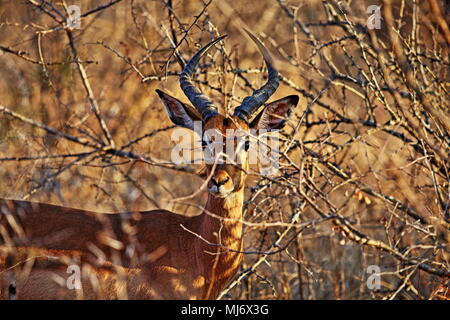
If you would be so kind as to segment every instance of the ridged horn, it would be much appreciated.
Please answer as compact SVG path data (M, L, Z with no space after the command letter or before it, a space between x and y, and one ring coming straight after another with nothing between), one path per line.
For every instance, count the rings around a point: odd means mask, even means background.
M191 79L197 65L202 56L214 45L226 37L226 35L224 35L212 41L199 50L188 62L184 68L180 75L180 86L184 93L191 102L195 108L199 111L202 116L203 120L205 121L212 116L218 113L217 109L211 101L194 86Z
M252 95L245 98L240 106L237 107L234 112L234 115L237 116L247 122L251 120L252 114L270 98L279 86L279 75L278 71L274 68L273 64L273 60L268 50L251 32L246 29L244 29L252 40L254 41L263 56L266 65L268 70L268 81L261 88L254 91Z

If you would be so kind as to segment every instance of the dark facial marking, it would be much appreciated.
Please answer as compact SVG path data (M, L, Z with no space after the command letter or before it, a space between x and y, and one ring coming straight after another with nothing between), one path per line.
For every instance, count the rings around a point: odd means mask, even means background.
M17 294L15 285L14 284L10 284L8 288L8 298L11 300L15 300L16 298L16 294Z

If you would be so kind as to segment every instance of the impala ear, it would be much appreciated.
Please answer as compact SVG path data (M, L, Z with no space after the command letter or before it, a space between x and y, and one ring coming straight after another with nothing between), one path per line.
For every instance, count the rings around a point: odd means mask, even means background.
M159 96L163 102L165 106L168 113L169 117L174 124L193 130L194 130L194 121L201 121L200 115L191 107L187 105L175 98L167 94L162 91L157 89L156 91Z
M277 100L266 105L260 113L254 118L250 124L250 127L256 129L281 129L285 124L289 118L293 110L296 106L299 100L299 96L295 95L291 95L278 100Z

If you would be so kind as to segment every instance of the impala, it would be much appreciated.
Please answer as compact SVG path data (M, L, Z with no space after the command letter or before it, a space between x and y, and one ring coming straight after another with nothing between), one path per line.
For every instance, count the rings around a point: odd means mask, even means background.
M196 216L189 217L163 210L116 213L98 213L46 204L12 200L0 200L0 297L6 299L116 299L120 298L137 299L215 299L237 272L243 257L243 231L242 216L244 193L244 183L248 169L248 144L237 146L236 153L241 161L237 163L218 162L206 165L208 198L202 213ZM201 56L225 36L217 38L198 51L186 65L180 75L180 87L196 109L157 89L173 124L193 130L194 121L202 121L202 131L213 129L226 137L228 130L281 129L298 101L298 96L289 96L263 106L279 85L279 76L268 51L256 37L249 34L263 55L268 71L268 82L244 99L231 116L220 114L216 106L194 86L191 79ZM71 265L80 266L79 284L68 285Z

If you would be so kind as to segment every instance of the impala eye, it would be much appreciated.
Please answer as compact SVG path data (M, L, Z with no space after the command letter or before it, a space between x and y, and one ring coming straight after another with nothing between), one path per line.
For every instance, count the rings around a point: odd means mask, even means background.
M247 151L249 150L250 146L250 141L248 140L246 140L244 146L244 150Z

